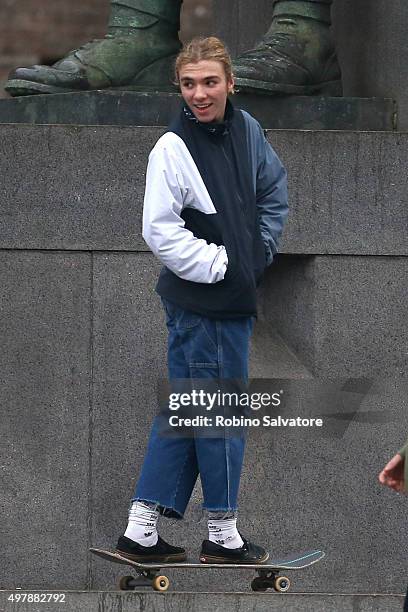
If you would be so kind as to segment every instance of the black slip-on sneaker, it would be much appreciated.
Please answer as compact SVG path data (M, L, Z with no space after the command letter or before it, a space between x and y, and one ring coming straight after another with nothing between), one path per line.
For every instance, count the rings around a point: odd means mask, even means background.
M203 540L200 556L200 563L220 563L243 564L257 564L262 563L269 558L269 553L263 548L250 542L241 536L244 543L242 547L233 549L229 549L208 540Z
M185 549L181 547L172 546L166 542L159 536L157 542L154 546L146 547L124 536L120 536L117 543L116 552L123 557L133 561L142 563L147 562L155 563L168 562L177 562L185 561L187 557Z

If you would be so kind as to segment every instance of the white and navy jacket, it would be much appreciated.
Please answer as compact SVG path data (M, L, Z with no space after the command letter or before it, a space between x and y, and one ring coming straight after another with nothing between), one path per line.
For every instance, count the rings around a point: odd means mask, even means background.
M286 172L275 152L266 140L260 124L245 111L235 109L228 100L224 122L208 124L198 121L188 107L183 108L180 115L158 141L149 156L143 214L143 237L153 252L164 265L156 289L160 296L184 308L212 318L232 318L256 315L256 287L265 269L272 261L287 214L287 187Z

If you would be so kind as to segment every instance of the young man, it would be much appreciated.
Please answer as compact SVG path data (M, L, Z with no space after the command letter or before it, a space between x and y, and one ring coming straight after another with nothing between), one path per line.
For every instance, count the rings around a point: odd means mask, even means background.
M234 88L230 57L223 44L217 38L195 39L178 55L176 73L184 101L180 115L156 144L149 157L143 216L143 236L153 252L164 265L156 287L166 310L168 333L168 368L170 381L191 379L248 380L249 342L256 310L256 287L265 269L272 261L287 213L287 190L285 169L268 143L259 124L246 112L235 110L227 98ZM118 539L117 552L135 560L165 561L186 559L185 550L168 544L158 536L156 526L159 515L182 518L197 478L200 473L205 508L209 514L209 538L203 542L200 557L201 562L264 562L269 554L240 535L236 526L237 497L245 444L245 435L228 436L222 431L215 436L170 437L161 435L158 416L154 422L142 470L136 489L125 534Z

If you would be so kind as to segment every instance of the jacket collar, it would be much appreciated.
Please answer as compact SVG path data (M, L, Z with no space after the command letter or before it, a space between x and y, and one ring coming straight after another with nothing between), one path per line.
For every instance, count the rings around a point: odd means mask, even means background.
M186 118L197 125L202 129L208 133L212 135L219 136L223 136L229 134L230 125L233 120L234 116L234 108L232 104L229 99L227 99L226 108L223 122L219 122L209 123L201 122L196 118L194 114L188 106L189 105L183 105L183 113Z

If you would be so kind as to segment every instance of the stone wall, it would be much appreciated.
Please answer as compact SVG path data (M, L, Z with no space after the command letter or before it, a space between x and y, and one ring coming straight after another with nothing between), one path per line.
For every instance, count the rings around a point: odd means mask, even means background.
M165 374L166 331L160 302L154 288L160 266L141 239L140 224L147 154L162 128L1 125L0 274L1 335L0 370L2 515L0 525L3 554L0 576L2 588L114 589L116 576L128 572L89 556L88 546L113 547L126 524L128 504L140 468L156 403L157 378ZM407 275L406 236L402 218L407 189L397 164L406 165L408 135L288 131L268 131L268 137L289 169L291 213L280 257L268 272L259 296L260 316L254 334L250 372L255 377L285 377L311 383L311 376L374 379L368 395L356 399L351 392L340 406L323 398L317 406L327 422L324 430L251 430L241 485L240 528L246 536L266 545L273 555L313 548L325 549L328 559L293 577L293 591L309 593L402 593L406 587L406 502L377 483L377 473L407 438L408 357L406 279ZM162 520L162 536L185 545L195 559L207 527L197 486L183 523ZM230 591L250 588L241 571L229 574L201 572L198 591ZM197 591L196 574L170 574L176 589ZM387 176L378 175L387 158ZM327 160L337 159L338 173Z

